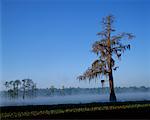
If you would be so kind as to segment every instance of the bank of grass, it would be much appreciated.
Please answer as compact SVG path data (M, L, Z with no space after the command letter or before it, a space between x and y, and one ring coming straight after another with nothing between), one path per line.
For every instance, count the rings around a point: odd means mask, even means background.
M13 118L11 119L26 118L66 118L69 116L71 116L71 118L76 117L82 117L82 115L86 118L87 113L89 117L90 113L92 115L101 115L106 113L110 114L114 114L115 112L119 114L120 113L139 113L139 114L144 112L144 113L146 112L150 114L150 102L148 101L146 102L122 102L116 103L98 103L80 104L71 104L61 105L57 105L41 106L43 105L35 106L26 106L10 107L5 107L1 108L1 114L0 112L1 119L8 119ZM20 109L18 108L20 107Z

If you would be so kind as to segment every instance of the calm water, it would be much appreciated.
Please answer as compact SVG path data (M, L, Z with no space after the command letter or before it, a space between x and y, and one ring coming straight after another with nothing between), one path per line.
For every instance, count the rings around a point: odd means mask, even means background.
M92 95L77 95L65 96L61 96L45 97L37 97L33 99L24 99L26 100L21 99L17 100L13 100L5 99L1 98L0 102L0 106L11 106L28 105L47 105L58 104L62 104L79 103L83 103L100 102L109 102L109 94L99 95L100 94L96 94ZM135 101L150 100L150 93L148 92L141 92L139 93L120 93L116 94L118 102L119 101Z

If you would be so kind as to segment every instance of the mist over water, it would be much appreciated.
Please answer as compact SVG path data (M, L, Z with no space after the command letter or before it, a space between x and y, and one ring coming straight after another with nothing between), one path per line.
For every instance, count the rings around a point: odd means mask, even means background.
M0 106L12 106L29 105L46 105L63 104L78 104L83 103L100 102L109 102L109 94L77 94L79 95L74 95L58 96L54 96L48 97L50 96L41 97L41 96L31 99L26 99L24 100L20 98L21 99L7 99L1 98L0 102ZM150 100L150 93L148 92L135 92L130 93L116 93L117 99L117 101L139 101Z

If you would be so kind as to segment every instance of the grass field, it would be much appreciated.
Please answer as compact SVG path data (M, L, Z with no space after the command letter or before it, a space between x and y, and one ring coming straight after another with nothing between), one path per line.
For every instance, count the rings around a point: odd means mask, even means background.
M150 118L150 101L137 101L135 102L118 102L112 103L99 103L79 104L72 104L52 105L44 105L24 106L17 106L1 107L1 111L0 115L2 120L5 119L23 119L21 118L30 119L52 118L58 118L56 119L65 118L70 118L68 119L77 118L88 118L86 119L95 118Z

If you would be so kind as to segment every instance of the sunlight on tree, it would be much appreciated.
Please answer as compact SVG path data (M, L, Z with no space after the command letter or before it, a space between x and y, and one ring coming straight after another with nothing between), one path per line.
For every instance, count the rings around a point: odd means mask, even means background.
M92 52L98 55L98 59L93 62L91 67L87 69L85 73L77 78L80 80L84 80L88 79L90 80L96 78L100 76L106 76L109 78L110 96L110 101L116 101L116 97L114 89L113 76L113 70L115 70L119 67L115 65L115 60L114 56L116 56L116 59L120 59L122 54L125 50L130 49L130 44L124 44L120 41L124 39L130 40L134 38L134 35L130 33L123 32L116 35L112 34L115 30L112 25L113 25L114 20L114 16L110 15L102 19L102 31L96 34L99 36L100 36L100 40L96 41L92 46Z

